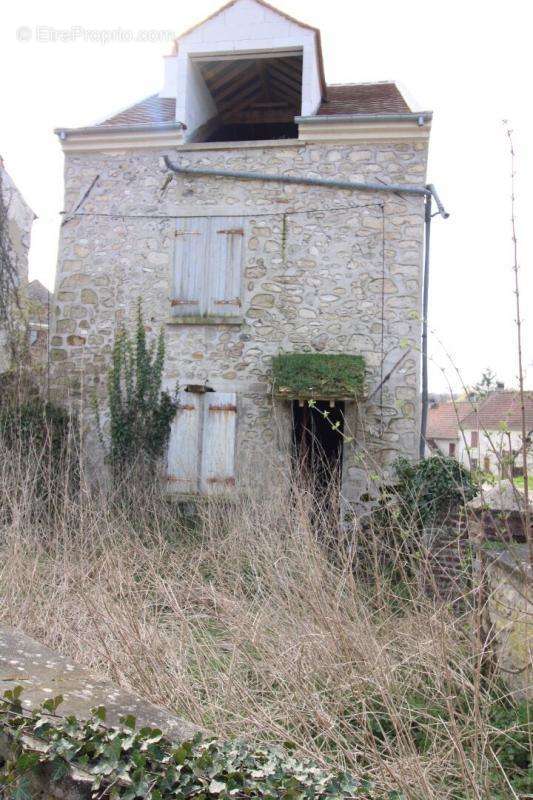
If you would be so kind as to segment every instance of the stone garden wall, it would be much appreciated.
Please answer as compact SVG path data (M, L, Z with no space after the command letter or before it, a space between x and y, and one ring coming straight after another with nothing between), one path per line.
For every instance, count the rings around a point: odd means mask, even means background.
M347 410L347 426L357 430L358 446L372 455L372 471L388 465L399 453L416 454L418 424L420 311L423 228L423 199L417 196L354 192L315 187L173 175L163 166L163 154L183 165L354 180L365 180L424 185L428 145L422 142L339 145L293 141L243 146L189 145L173 150L67 154L65 168L65 218L61 231L51 343L56 398L78 400L84 388L102 390L103 368L108 364L116 324L132 318L137 298L142 297L145 318L154 332L164 325L167 344L166 380L169 384L208 383L214 390L237 392L237 461L238 479L286 451L291 437L288 404L271 399L270 362L276 353L297 351L363 354L368 368L368 386L370 391L408 349L409 353L382 391L357 413L353 403ZM244 215L244 281L241 325L181 325L171 322L170 291L177 217ZM344 490L351 497L361 487L362 471L347 451ZM97 176L95 185L77 212L69 214Z
M58 713L62 716L74 715L80 720L90 719L92 707L104 706L107 712L106 723L111 726L118 725L121 716L132 714L136 719L138 727L147 726L160 729L176 742L192 738L201 729L166 710L146 701L134 693L115 686L105 679L20 632L0 625L0 684L3 692L18 686L23 686L22 702L23 708L28 711L38 708L42 702L62 694L63 700ZM35 800L87 800L91 797L89 777L75 770L61 780L54 780L50 767L43 767L39 772L32 775L31 797ZM13 744L8 734L0 728L0 760L9 758L12 752Z
M525 545L516 545L510 544L499 552L488 550L485 555L487 563L485 574L486 578L488 602L488 615L495 639L497 655L504 679L517 696L533 699L533 572L527 561L527 550Z

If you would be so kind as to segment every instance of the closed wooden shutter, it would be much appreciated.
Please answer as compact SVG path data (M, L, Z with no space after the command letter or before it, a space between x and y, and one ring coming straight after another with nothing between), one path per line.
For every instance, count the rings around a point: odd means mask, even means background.
M177 220L175 232L174 265L174 272L173 289L171 301L172 313L178 316L187 316L205 314L207 310L206 303L206 271L209 258L210 224L209 218L201 217L197 218L182 218Z
M243 219L236 217L216 217L211 220L211 227L209 261L209 287L208 314L215 316L235 316L241 314L241 290L244 232Z
M200 484L202 492L210 494L228 491L235 483L235 449L236 427L236 393L218 392L205 394L204 417Z
M172 424L167 457L167 473L170 490L177 492L197 492L199 484L199 456L201 425L202 395L186 392L179 392L179 407Z

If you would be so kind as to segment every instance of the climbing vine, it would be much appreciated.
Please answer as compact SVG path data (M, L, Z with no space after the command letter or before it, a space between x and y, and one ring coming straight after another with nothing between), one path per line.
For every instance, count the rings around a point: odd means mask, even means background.
M135 335L133 339L123 325L118 329L115 336L111 367L108 374L107 390L110 421L109 432L108 458L115 474L120 473L127 467L139 462L152 468L163 455L170 435L170 427L178 407L176 391L173 395L161 389L165 355L165 346L163 330L152 343L148 345L140 300L138 304ZM102 443L106 447L101 425L99 406L96 398L94 403L98 429Z
M300 800L353 798L390 800L401 797L396 793L377 793L369 781L359 781L346 773L323 769L311 761L297 759L288 747L270 745L256 746L240 740L219 741L197 735L192 740L176 743L165 737L161 730L148 727L137 728L134 716L122 716L117 727L107 727L105 707L94 708L88 720L82 721L71 715L62 717L55 714L63 699L59 696L46 700L36 711L26 712L21 703L22 686L5 692L0 704L0 730L9 753L0 767L0 787L6 800L30 800L36 779L46 771L52 782L76 775L84 787L89 787L92 798L164 800L175 797L226 800L240 800L244 798Z

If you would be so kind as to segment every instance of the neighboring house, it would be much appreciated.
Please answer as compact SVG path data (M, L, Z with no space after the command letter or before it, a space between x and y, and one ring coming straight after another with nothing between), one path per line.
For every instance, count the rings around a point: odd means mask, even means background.
M31 359L33 363L37 363L46 361L48 356L49 321L52 296L47 289L39 280L35 279L28 284L26 293L27 303L28 329L29 343Z
M431 115L411 107L395 83L326 85L319 31L258 0L235 0L178 38L173 54L166 58L163 90L94 126L57 131L65 155L65 214L61 232L51 337L51 353L58 397L79 398L80 385L102 384L117 324L132 321L139 296L149 329L165 328L167 350L165 384L180 383L182 403L174 424L168 459L168 484L177 491L224 491L235 484L262 480L270 464L289 464L291 452L306 450L306 431L311 427L328 459L341 460L343 495L354 500L366 484L366 469L354 452L366 455L373 468L388 466L398 454L416 457L419 428L421 305L424 199L420 194L368 191L312 184L313 178L424 187ZM293 385L275 385L272 374L273 358L284 353L322 355L318 368L329 370L329 388L301 370ZM349 392L342 385L343 369L331 354L364 358L367 392ZM311 397L356 438L354 443L331 442L331 427L306 401ZM178 167L201 171L176 174L163 157ZM296 185L283 181L289 175L308 182ZM210 169L224 172L223 176L204 173Z
M502 477L522 475L522 425L520 395L516 390L498 390L479 400L474 400L439 403L430 408L428 416L427 443L430 452L438 451L455 458L469 468L476 469ZM533 392L527 391L525 395L526 429L526 449L528 453L528 466L533 469L533 452L531 439L533 435Z
M11 367L11 350L9 338L17 330L21 330L24 323L22 309L28 275L28 254L30 243L31 229L35 216L5 168L3 160L0 156L0 283L0 291L2 295L1 309L7 299L9 306L9 325L0 318L0 373ZM19 294L20 310L11 296L14 291ZM13 275L8 274L12 267ZM11 333L7 330L11 327Z
M458 458L459 451L460 423L463 418L472 408L472 404L468 401L454 400L445 402L439 401L432 404L429 409L426 438L426 455L437 451L449 457Z
M520 396L517 391L501 390L492 393L479 403L477 410L472 410L460 421L463 434L459 439L458 457L463 463L503 477L521 475L523 471L522 462L522 425ZM527 391L525 395L526 439L526 448L528 455L528 468L533 466L533 454L531 438L533 434L533 392Z

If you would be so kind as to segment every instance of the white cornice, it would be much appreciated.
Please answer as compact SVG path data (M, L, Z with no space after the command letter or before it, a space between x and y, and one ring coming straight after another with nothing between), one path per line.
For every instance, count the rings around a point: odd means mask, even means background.
M163 147L174 147L183 143L182 127L179 123L160 127L127 126L112 129L101 127L78 129L60 129L55 131L59 137L63 152L68 153L74 153L92 151L111 151L129 149L155 149Z
M299 140L310 142L326 142L347 143L381 141L428 141L431 127L431 115L426 111L419 114L374 115L352 115L301 117L296 118L299 132Z
M340 144L348 144L352 142L377 142L388 141L392 142L405 141L429 141L430 125L419 126L409 122L368 122L364 123L338 122L332 122L322 125L314 125L300 122L298 129L298 138L306 142L336 142Z

